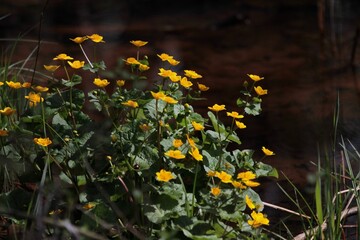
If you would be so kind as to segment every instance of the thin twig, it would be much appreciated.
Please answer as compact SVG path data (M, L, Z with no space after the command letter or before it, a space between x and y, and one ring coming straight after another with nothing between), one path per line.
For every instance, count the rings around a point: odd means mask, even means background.
M309 219L311 219L311 217L303 214L301 214L292 210L287 209L276 205L265 202L263 202L264 205L275 209L283 211L299 216Z

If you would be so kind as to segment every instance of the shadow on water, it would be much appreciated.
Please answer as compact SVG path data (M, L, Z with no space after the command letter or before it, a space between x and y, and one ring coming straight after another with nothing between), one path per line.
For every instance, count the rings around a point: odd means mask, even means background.
M60 52L75 53L79 50L69 43L68 38L94 33L98 33L104 36L107 43L98 54L98 59L105 59L109 68L115 66L117 58L134 56L133 49L129 48L129 40L138 39L149 41L150 48L144 48L144 53L154 59L159 52L166 52L181 60L183 69L193 69L204 76L204 82L212 89L211 93L204 95L209 100L197 103L196 108L200 111L206 112L208 106L217 103L226 105L228 110L236 110L235 102L248 72L266 77L262 84L270 92L263 100L263 115L255 118L248 117L245 121L247 127L242 136L245 147L256 149L266 146L276 152L276 156L265 160L287 176L298 186L305 189L308 184L307 177L315 169L311 162L317 162L317 146L325 144L333 138L332 118L337 96L340 98L341 124L341 133L352 140L357 147L360 143L357 131L358 127L360 95L358 79L360 60L360 49L356 49L360 41L356 35L360 20L356 14L360 9L360 4L355 1L332 1L333 5L327 5L322 9L313 1L308 0L288 1L246 1L182 1L175 2L142 0L132 1L68 1L50 0L45 11L41 36L43 40L38 65L47 64L49 60ZM38 18L43 2L37 1L12 1L6 0L1 9L1 15L12 14L0 21L2 38L14 38L32 28L24 38L36 39ZM288 205L287 201L274 182L265 182L262 190L265 201L281 205ZM17 50L19 59L26 57L36 44L20 44ZM284 217L281 213L268 212L276 217ZM90 85L85 85L84 89L91 89ZM285 180L281 176L280 183Z

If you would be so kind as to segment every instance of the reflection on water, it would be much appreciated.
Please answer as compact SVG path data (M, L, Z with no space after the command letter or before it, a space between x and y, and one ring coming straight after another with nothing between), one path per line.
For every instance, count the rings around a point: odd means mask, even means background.
M359 115L359 93L358 72L360 50L354 52L356 40L360 45L360 39L355 39L355 33L360 21L356 14L360 8L358 1L333 1L335 5L324 7L323 24L319 19L319 10L314 1L232 1L204 1L173 3L166 1L104 1L57 1L50 1L45 12L42 33L42 38L45 42L41 46L39 65L48 64L48 60L60 52L74 54L79 50L67 42L69 37L98 33L104 35L107 43L98 53L98 59L105 59L109 67L114 66L118 57L134 56L133 48L129 48L128 40L136 39L147 40L151 44L143 50L150 58L154 58L156 53L166 52L175 56L183 62L182 68L195 70L204 76L204 83L211 87L212 92L204 95L209 100L196 104L198 111L206 111L207 106L217 103L226 104L228 110L236 110L235 102L247 73L254 73L266 77L262 84L268 90L270 94L264 97L262 116L254 118L249 117L244 121L248 127L241 136L247 147L258 149L262 146L266 146L276 152L276 157L264 160L286 174L291 180L300 185L306 183L306 177L313 167L310 162L317 162L317 146L329 141L333 134L332 118L338 95L340 100L340 124L342 133L359 145L357 126ZM3 38L16 37L18 33L13 30L25 31L34 26L38 20L33 18L41 9L36 0L32 2L36 8L30 8L31 0L17 6L7 0L1 12L13 14L0 21L0 26L6 30L1 32ZM29 45L19 44L18 55L23 58L31 50ZM266 192L269 202L277 203L275 190ZM37 33L36 28L24 37L36 39ZM352 54L354 66L350 65Z

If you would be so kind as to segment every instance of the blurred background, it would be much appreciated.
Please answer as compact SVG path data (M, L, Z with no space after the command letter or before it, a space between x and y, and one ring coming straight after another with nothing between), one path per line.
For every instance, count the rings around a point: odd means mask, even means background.
M276 152L276 157L266 158L264 162L275 167L297 185L305 189L312 184L309 180L314 169L312 162L317 162L319 150L332 141L334 133L333 120L335 107L338 100L340 104L340 125L339 133L348 138L358 147L360 143L359 133L360 97L359 81L360 51L359 46L360 0L272 0L195 0L170 1L160 0L80 0L74 1L46 0L0 0L0 45L3 50L16 39L21 38L16 47L14 59L23 59L33 52L41 38L38 62L30 61L37 70L41 69L43 64L50 64L53 57L62 52L81 57L80 50L69 38L96 33L103 35L106 43L98 47L97 59L104 59L109 69L116 66L119 59L135 56L135 49L129 44L129 40L142 40L150 42L141 52L155 60L158 53L165 52L172 55L182 63L178 69L192 69L203 76L203 83L210 87L210 91L203 93L207 100L195 104L195 110L205 113L208 107L216 103L226 105L228 111L237 111L235 103L244 80L248 80L246 74L250 73L259 75L265 78L260 84L270 92L263 99L263 113L258 117L247 117L244 121L247 127L240 135L244 144L242 148L251 148L260 151L262 145ZM265 201L282 204L283 199L280 192L273 183L267 183L268 189L263 189ZM152 61L150 76L156 77L157 71L156 61ZM84 90L92 88L92 79L85 80ZM285 181L282 176L279 181Z

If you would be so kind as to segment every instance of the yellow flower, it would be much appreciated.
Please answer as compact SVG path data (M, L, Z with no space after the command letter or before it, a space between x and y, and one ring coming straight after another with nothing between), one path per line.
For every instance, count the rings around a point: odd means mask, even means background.
M160 99L170 104L176 104L178 101L173 98L169 96L165 96Z
M251 74L247 74L252 80L256 82L261 80L264 79L264 78L257 75Z
M234 187L237 188L242 189L246 189L247 187L240 182L238 181L233 181L231 182Z
M0 86L4 85L4 83L2 82L0 82Z
M29 82L24 82L22 85L23 88L30 88L31 87L31 83Z
M76 37L72 39L71 37L70 40L78 44L80 44L84 42L84 41L88 39L88 37L84 36L80 36L82 37Z
M123 105L134 108L138 108L139 106L137 102L131 100L127 100L129 101L122 103L122 105Z
M125 85L125 80L117 80L116 82L117 86L121 87Z
M144 64L141 64L140 62L139 69L141 71L145 71L149 69L150 69L150 67Z
M247 172L242 172L238 173L237 178L238 179L240 179L244 181L245 180L251 180L256 178L256 174L251 171L245 171Z
M70 66L71 67L74 69L78 69L83 67L85 65L85 61L82 61L76 60L72 62L68 61L67 62Z
M183 143L181 139L174 139L173 142L173 146L176 148L178 148L183 145Z
M141 47L147 44L149 42L138 40L134 40L130 41L130 43L137 47Z
M239 114L238 112L233 111L231 112L227 112L227 116L229 116L233 118L238 119L245 117L244 116Z
M267 156L271 156L276 154L272 151L268 149L263 146L262 149L263 153Z
M251 187L256 187L260 185L260 183L253 181L252 180L256 178L256 174L250 171L245 171L247 172L242 172L237 175L237 179L241 179L241 180L246 186Z
M183 155L182 152L179 150L170 150L166 152L165 151L165 155L171 158L178 159L184 159L185 157L184 153Z
M11 108L12 107L5 107L4 109L0 109L0 114L7 116L9 116L16 112L16 110Z
M209 107L207 108L213 111L217 112L221 111L226 110L225 105L220 105L216 104L211 107Z
M179 64L181 62L174 59L170 59L168 60L169 64L172 64L170 65L175 66Z
M161 91L156 93L151 91L151 93L154 99L158 100L163 98L166 96L163 91L162 93Z
M227 183L231 183L232 181L232 176L229 174L223 171L222 170L219 174L219 171L216 175L216 177L220 179L222 182Z
M29 105L32 107L38 105L36 104L43 101L43 99L40 95L40 94L32 92L31 92L28 94L29 95L24 97L30 101Z
M105 87L111 83L106 79L95 78L93 82L96 86L101 87Z
M201 124L194 121L192 121L192 126L194 127L195 131L200 131L204 129L204 126Z
M34 89L34 90L38 92L46 92L50 89L48 87L38 86L32 88Z
M43 65L46 70L51 72L55 72L60 66L61 65Z
M185 74L185 76L190 77L188 78L196 79L201 78L203 77L194 71L192 70L184 70Z
M145 132L149 131L151 127L147 124L145 123L139 126L141 130Z
M217 172L215 171L209 170L207 173L208 178L209 177L213 177L216 176Z
M169 171L167 171L163 169L160 170L160 171L156 173L156 180L164 182L168 182L170 180L174 179L174 178L173 174Z
M209 86L208 88L206 85L198 83L198 87L200 91L205 91L209 90Z
M55 209L57 210L53 210L48 213L50 215L57 215L63 212L63 210L59 209Z
M176 82L180 81L181 77L182 76L178 76L177 73L171 70L166 70L162 68L160 68L160 73L159 71L158 75L161 76L165 78L169 78L172 82Z
M255 204L253 202L247 194L245 197L245 201L248 207L252 210L256 208Z
M141 63L133 57L131 57L127 58L126 60L123 60L127 63L126 64L130 65L135 64L136 65L140 65Z
M221 189L218 187L212 187L211 190L211 194L215 196L217 196L221 194Z
M96 43L105 42L104 40L103 42L103 36L102 36L98 34L93 34L89 36L86 37L88 38L94 42Z
M53 142L48 138L34 138L34 142L38 145L45 147L51 144Z
M246 128L246 125L243 123L239 121L235 121L236 126L240 129L242 129Z
M257 228L261 226L262 225L269 225L269 219L265 217L262 213L258 213L254 211L251 214L252 219L248 220L248 224L254 228Z
M192 157L196 160L199 161L203 161L203 157L200 153L198 148L194 147L192 147L190 152L189 152Z
M90 203L86 203L85 206L84 204L82 208L86 210L89 210L93 208L97 205L95 202L88 202Z
M165 53L163 53L159 55L158 53L157 56L163 61L168 61L169 59L173 59L173 56L171 56Z
M188 134L186 135L187 139L188 142L191 147L196 147L195 142L191 137L190 139L190 137Z
M58 55L54 58L52 59L55 60L72 60L74 59L66 54L62 53Z
M180 83L183 87L188 89L189 88L194 84L190 81L188 81L186 77L182 77L184 78L181 78Z
M268 92L268 90L264 89L260 86L256 86L258 87L254 87L255 92L260 96L262 95L266 95Z
M9 136L8 135L9 132L7 130L1 129L0 130L0 135L1 137L5 136Z
M6 84L11 88L17 89L22 88L22 86L20 82L6 81Z

